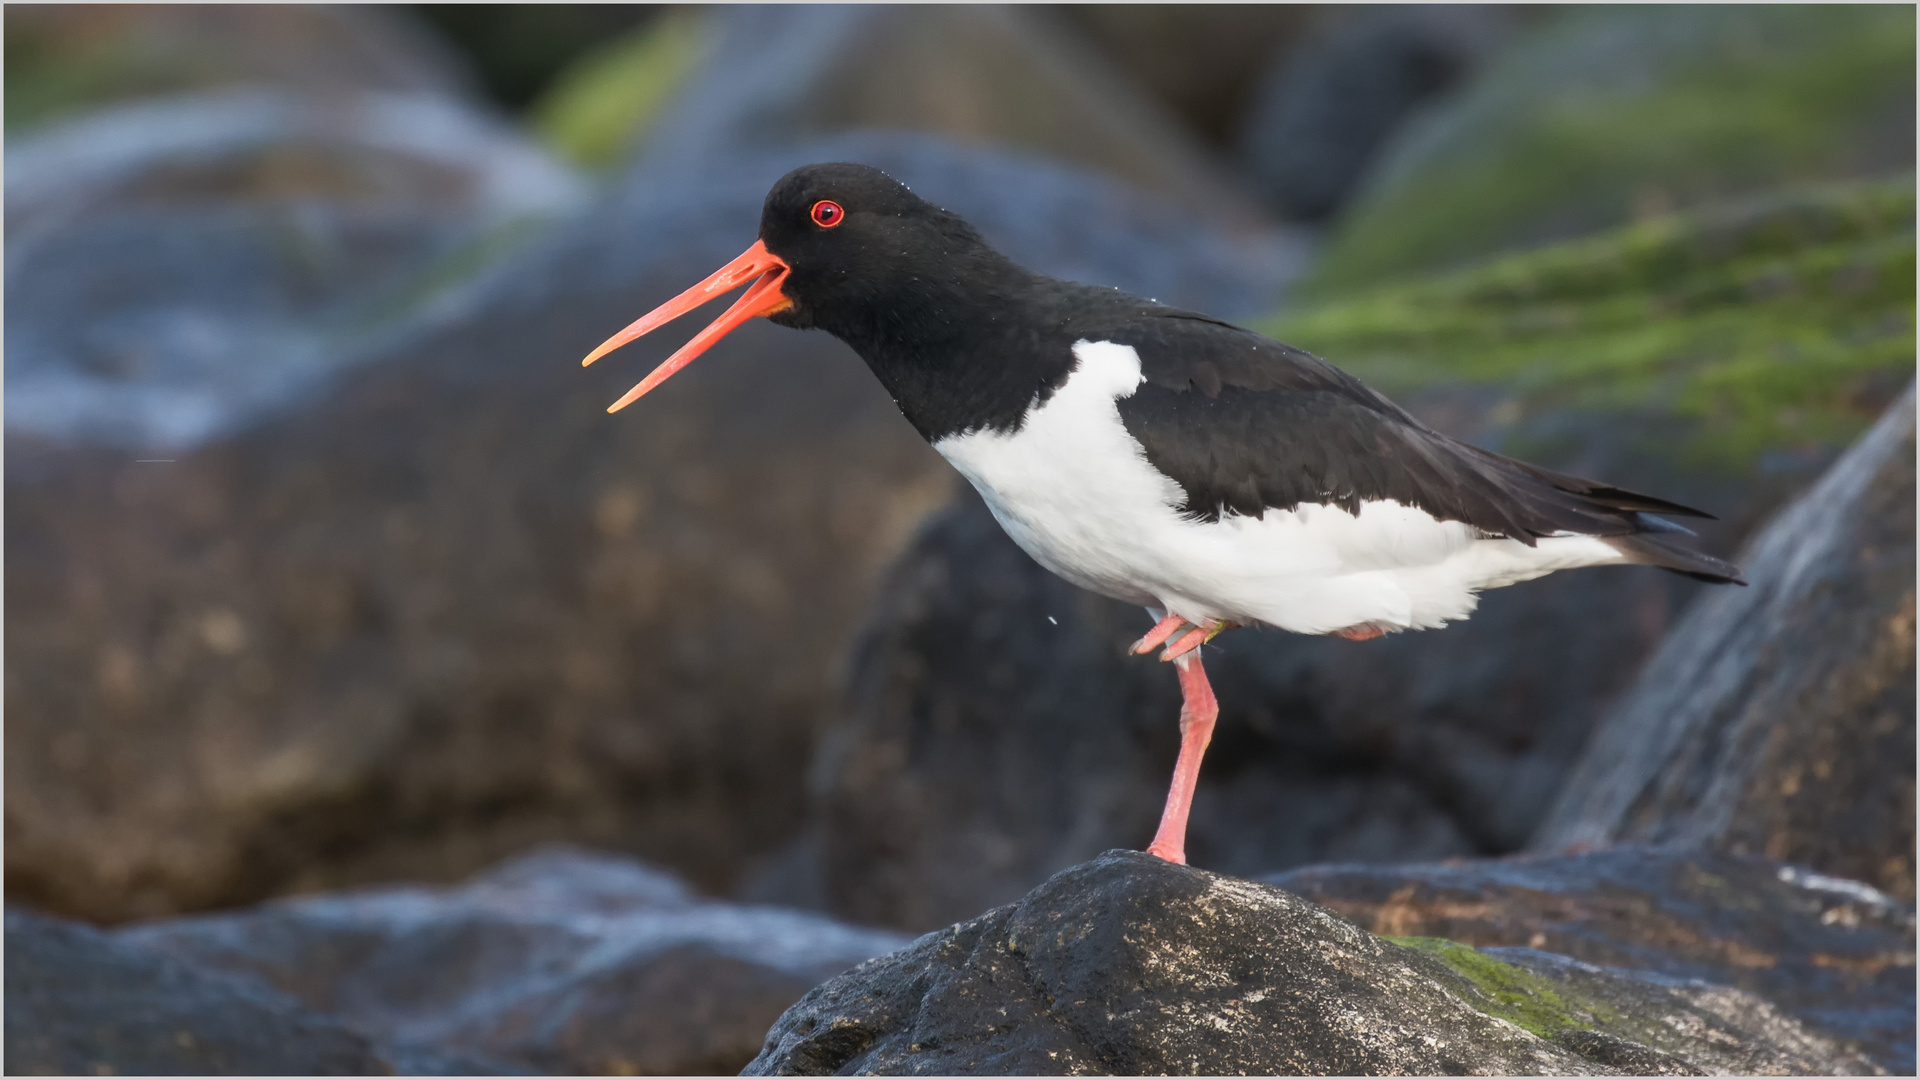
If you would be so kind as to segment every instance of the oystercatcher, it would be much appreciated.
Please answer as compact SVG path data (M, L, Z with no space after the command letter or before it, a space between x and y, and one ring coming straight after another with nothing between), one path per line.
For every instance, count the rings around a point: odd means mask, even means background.
M1738 568L1675 543L1689 531L1657 515L1711 516L1681 505L1524 464L1443 436L1325 360L1221 320L1100 287L1045 278L995 252L969 225L870 166L841 163L800 167L779 180L766 198L757 243L710 277L618 332L583 360L583 365L742 284L753 283L733 305L610 407L610 413L632 404L750 317L835 334L862 356L911 424L976 488L1010 537L1041 564L1074 584L1146 608L1156 624L1132 649L1176 663L1183 697L1179 759L1151 854L1182 863L1188 807L1218 709L1197 649L1225 628L1258 624L1361 640L1468 618L1480 592L1575 567L1627 563L1657 566L1712 582L1739 582Z

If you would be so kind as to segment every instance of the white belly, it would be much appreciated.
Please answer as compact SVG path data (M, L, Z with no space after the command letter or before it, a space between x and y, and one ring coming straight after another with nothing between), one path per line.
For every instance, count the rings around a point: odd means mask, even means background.
M1142 380L1139 358L1131 346L1082 340L1073 347L1078 366L1066 383L1011 436L980 431L942 439L934 447L973 484L1012 539L1044 566L1075 584L1124 601L1163 609L1195 623L1211 619L1266 624L1315 635L1370 623L1388 629L1428 628L1471 615L1480 589L1504 586L1566 568L1624 561L1619 552L1596 538L1577 536L1541 539L1533 548L1508 539L1480 539L1471 527L1392 502L1362 503L1358 516L1331 505L1303 505L1292 511L1270 510L1260 519L1230 514L1215 522L1189 520L1176 509L1186 498L1180 486L1150 465L1141 446L1123 426L1115 402L1134 393Z

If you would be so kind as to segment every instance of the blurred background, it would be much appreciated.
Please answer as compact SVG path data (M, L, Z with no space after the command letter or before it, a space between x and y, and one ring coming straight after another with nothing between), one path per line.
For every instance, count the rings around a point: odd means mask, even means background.
M6 888L8 904L107 925L391 882L450 883L552 842L639 858L704 895L918 933L1012 900L1058 869L1151 834L1177 741L1178 688L1162 665L1122 658L1147 616L1057 582L1019 553L838 341L761 324L743 329L641 407L608 418L602 409L695 328L671 329L582 372L587 349L751 243L770 182L806 161L863 160L964 216L1024 265L1237 319L1334 360L1445 430L1486 447L1713 510L1703 546L1730 555L1892 404L1914 374L1915 11L1909 6L1044 5L1015 7L516 5L10 6L6 9ZM1327 861L1388 862L1523 851L1564 792L1593 730L1700 588L1639 569L1573 573L1489 595L1470 624L1364 644L1247 631L1222 638L1209 664L1225 711L1197 798L1190 850L1196 865L1247 876ZM1883 743L1889 810L1822 868L1912 899L1912 567L1906 571L1905 711Z

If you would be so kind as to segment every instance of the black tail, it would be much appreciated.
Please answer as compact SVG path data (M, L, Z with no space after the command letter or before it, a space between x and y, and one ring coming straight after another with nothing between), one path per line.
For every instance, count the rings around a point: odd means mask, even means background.
M1711 583L1746 585L1739 568L1731 563L1690 549L1677 542L1677 537L1692 535L1690 530L1644 512L1633 515L1643 531L1601 538L1621 552L1630 562L1658 567Z

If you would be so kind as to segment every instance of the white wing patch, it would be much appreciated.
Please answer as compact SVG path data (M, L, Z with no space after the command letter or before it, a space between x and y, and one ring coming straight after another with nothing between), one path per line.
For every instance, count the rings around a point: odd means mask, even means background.
M1531 547L1509 539L1483 539L1465 523L1438 520L1421 510L1390 501L1363 502L1357 515L1333 505L1307 504L1290 511L1270 510L1260 519L1231 514L1214 523L1189 520L1178 511L1186 492L1149 463L1143 448L1124 427L1115 402L1136 392L1144 377L1134 348L1113 342L1082 340L1072 348L1077 362L1073 375L1010 436L982 430L942 439L934 447L972 483L1012 539L1044 566L1073 583L1125 601L1174 612L1196 623L1208 619L1267 624L1314 635L1369 623L1396 629L1430 628L1471 615L1480 589L1504 586L1567 568L1625 561L1619 552L1595 537L1547 537Z

